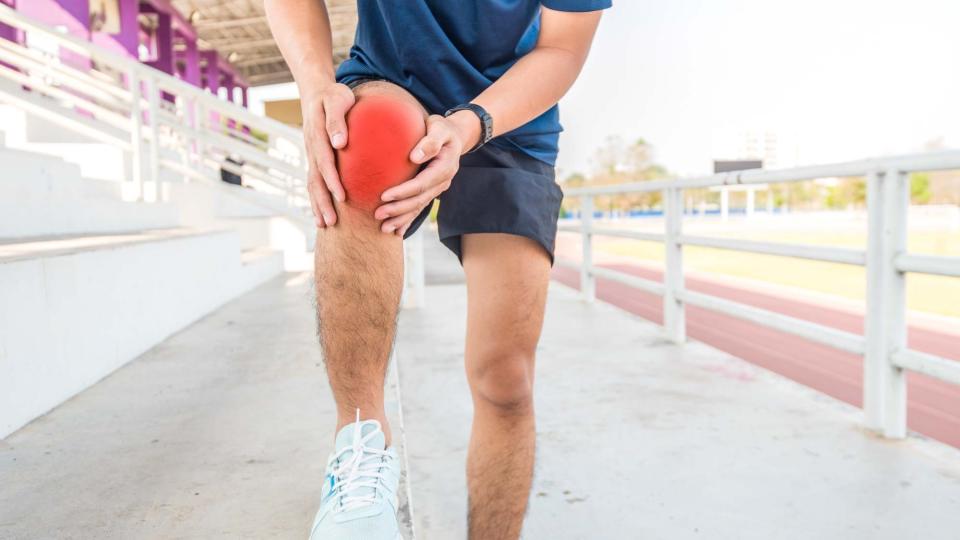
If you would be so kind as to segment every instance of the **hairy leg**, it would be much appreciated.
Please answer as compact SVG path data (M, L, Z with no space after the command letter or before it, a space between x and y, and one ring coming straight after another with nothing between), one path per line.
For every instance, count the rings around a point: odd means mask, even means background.
M348 204L337 204L338 222L336 226L318 230L315 251L315 283L317 307L318 331L327 373L337 406L338 418L337 431L355 420L356 409L360 410L361 419L376 419L382 424L389 443L390 434L384 411L384 379L396 329L396 321L402 288L403 268L402 240L398 237L380 232L380 223L373 218L372 210ZM362 96L387 96L411 102L422 109L415 99L398 87L389 83L375 82L357 87L358 105ZM348 142L351 146L364 144L362 138L354 137ZM349 202L351 197L349 185L344 181Z
M550 267L549 259L541 246L526 238L504 234L468 234L463 237L463 263L467 278L468 294L468 312L465 362L474 405L474 417L468 453L467 476L469 495L469 539L474 540L516 540L520 535L532 480L535 449L535 429L533 399L535 352L542 325Z

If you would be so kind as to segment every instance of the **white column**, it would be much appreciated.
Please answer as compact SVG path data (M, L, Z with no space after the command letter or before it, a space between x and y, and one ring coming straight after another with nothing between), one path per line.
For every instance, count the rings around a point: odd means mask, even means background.
M749 217L754 215L755 207L755 188L751 186L747 188L746 214Z
M665 263L663 308L665 335L672 342L680 344L686 341L685 312L684 306L680 299L684 288L683 251L679 241L682 230L683 207L682 200L682 189L668 188L664 192L665 236Z
M864 367L864 417L866 427L880 432L888 438L905 438L907 403L905 374L892 363L892 354L906 347L907 336L906 315L905 276L894 267L894 257L906 250L906 218L909 202L909 188L906 175L895 169L882 174L874 173L868 177L868 218L866 344Z

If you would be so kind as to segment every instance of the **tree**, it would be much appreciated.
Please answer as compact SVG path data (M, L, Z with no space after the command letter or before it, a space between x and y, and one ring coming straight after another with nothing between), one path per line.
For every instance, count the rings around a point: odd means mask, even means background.
M595 152L593 159L593 170L589 178L579 173L568 176L563 182L564 187L598 186L622 184L663 178L667 176L667 170L653 162L653 147L644 138L639 138L631 143L626 143L621 136L609 136ZM599 196L595 198L595 208L607 211L615 210L628 211L632 209L649 209L660 205L660 192L652 193L623 194L607 196ZM563 207L569 212L579 208L579 201L566 200Z
M929 173L912 173L910 176L910 184L911 202L915 204L925 204L929 203L932 195L930 177Z

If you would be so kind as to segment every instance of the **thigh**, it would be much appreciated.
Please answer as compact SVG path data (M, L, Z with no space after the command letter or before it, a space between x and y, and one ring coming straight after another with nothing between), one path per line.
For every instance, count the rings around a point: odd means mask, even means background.
M463 265L467 279L468 297L467 362L493 358L528 358L532 360L541 331L551 264L548 253L537 242L522 236L498 233L463 234Z

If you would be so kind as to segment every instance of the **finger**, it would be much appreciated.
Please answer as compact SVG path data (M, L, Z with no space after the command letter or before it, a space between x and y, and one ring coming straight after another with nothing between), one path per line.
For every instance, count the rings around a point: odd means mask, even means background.
M355 104L355 98L352 92L344 87L345 91L332 92L326 95L323 102L325 115L325 127L328 138L332 147L338 149L343 148L347 143L347 128L345 118L347 111Z
M412 179L386 190L381 196L381 200L389 202L413 197L428 190L432 185L444 183L452 178L458 169L460 157L446 147L425 167Z
M310 191L312 201L315 202L318 215L323 221L326 226L333 226L337 220L337 215L329 193L319 173L318 173L312 181L312 188Z
M384 222L381 227L382 232L390 234L398 233L401 231L405 231L422 210L422 206L414 210L392 218Z
M406 204L402 209L398 208L387 217L384 218L381 227L384 232L389 232L402 228L403 224L408 222L407 218L412 214L415 218L425 208L429 206L449 187L449 182L435 187L428 192L414 199L409 199L412 203Z
M422 194L378 207L374 215L375 219L380 220L385 220L392 217L401 215L421 208L426 204L429 199L426 192Z
M436 115L428 117L427 124L427 133L418 143L411 152L410 159L415 163L423 163L434 158L449 141L453 134L443 117Z
M312 159L311 160L308 168L307 185L308 197L317 228L325 228L325 223L322 217L322 212L314 193L315 189L318 184L322 184L322 181Z
M345 193L340 180L333 151L329 146L328 142L325 140L316 145L317 150L315 152L317 166L327 191L339 202L345 201Z

